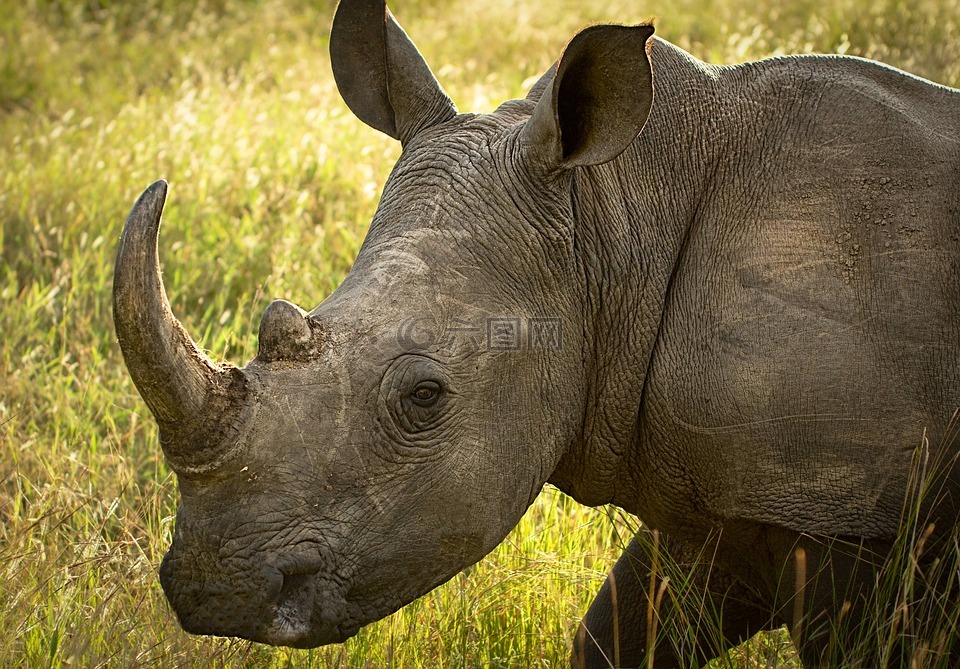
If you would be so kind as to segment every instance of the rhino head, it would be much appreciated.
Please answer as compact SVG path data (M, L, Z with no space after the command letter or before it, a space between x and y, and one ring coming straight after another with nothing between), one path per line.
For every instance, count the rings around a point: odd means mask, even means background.
M344 641L367 623L385 617L480 559L506 536L562 461L576 463L590 378L591 330L582 259L574 230L573 174L576 167L611 160L638 135L653 100L646 44L653 28L603 26L583 31L526 100L508 102L490 116L460 115L381 0L343 0L330 37L334 72L343 97L360 119L402 141L403 149L354 266L338 289L310 313L282 299L269 304L260 322L258 355L243 368L208 360L172 314L162 283L156 244L167 184L157 181L137 201L124 227L116 263L114 302L116 331L129 372L157 422L164 454L177 476L181 498L173 541L160 567L160 582L184 629L194 633L241 637L271 644L306 647ZM635 83L629 91L615 90L613 83L627 76Z

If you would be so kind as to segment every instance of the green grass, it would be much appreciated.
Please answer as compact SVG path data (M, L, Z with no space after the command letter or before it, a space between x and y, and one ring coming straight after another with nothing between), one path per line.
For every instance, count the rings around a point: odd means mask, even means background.
M211 355L243 363L253 357L259 313L276 296L311 308L334 288L349 269L399 146L357 122L338 98L329 69L326 44L333 2L212 0L199 4L162 0L128 1L0 0L0 427L0 666L389 666L565 666L571 634L619 547L615 538L629 523L612 511L581 508L555 491L548 490L502 547L477 567L341 647L298 653L240 642L190 637L180 630L159 589L155 568L172 535L176 485L156 446L156 428L127 375L113 333L110 300L113 258L122 222L141 189L161 176L172 184L161 242L167 288L175 311ZM705 0L520 3L509 0L397 0L392 6L462 110L486 111L519 94L551 63L574 32L588 22L657 20L659 34L711 62L730 62L795 51L843 52L875 57L949 85L960 86L960 25L955 0L877 1L796 2ZM782 650L782 635L752 645L738 666L761 667Z

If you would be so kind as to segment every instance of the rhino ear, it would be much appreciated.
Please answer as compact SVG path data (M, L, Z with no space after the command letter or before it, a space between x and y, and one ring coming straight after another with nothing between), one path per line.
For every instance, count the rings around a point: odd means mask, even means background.
M587 28L576 35L566 48L559 62L551 86L546 87L523 131L522 143L537 162L549 169L601 164L619 156L639 134L649 114L653 98L652 70L646 46L655 29L649 25L629 26L600 25ZM542 80L533 89L539 88Z
M337 9L330 35L330 53L335 81L345 102L362 121L404 143L424 129L456 116L456 107L441 87L416 47L386 8L385 0L342 0Z

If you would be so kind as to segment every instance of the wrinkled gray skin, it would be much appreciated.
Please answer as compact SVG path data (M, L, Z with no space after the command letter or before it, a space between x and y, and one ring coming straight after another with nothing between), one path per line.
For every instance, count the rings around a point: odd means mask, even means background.
M780 58L734 67L709 67L641 27L597 26L581 32L525 100L509 101L490 115L458 114L413 45L378 0L343 1L330 36L334 73L346 102L361 119L404 144L355 265L342 285L309 315L283 300L271 304L261 320L259 355L243 369L207 360L170 312L159 275L156 240L166 184L153 184L136 203L122 235L114 290L117 333L131 375L159 424L162 448L178 477L181 497L174 540L159 570L164 590L186 631L301 647L340 642L477 562L504 538L547 481L588 505L615 503L658 530L677 556L708 553L713 572L703 595L722 615L729 644L782 621L793 625L804 660L814 666L826 643L814 624L838 613L826 581L851 589L871 578L869 567L829 547L832 537L884 551L897 533L912 460L926 430L934 462L955 454L944 439L960 390L960 93L870 61L839 57ZM622 665L644 663L649 553L635 542L618 565L620 602L614 631L608 584L591 609L574 650L574 666L608 666L615 631ZM808 569L830 576L807 585L803 634L793 618L796 546L806 548ZM486 344L488 318L520 318L520 350L499 350ZM560 319L562 346L527 339L534 318ZM957 522L950 500L928 508L943 529ZM656 668L688 664L664 643L656 651ZM712 657L725 643L704 639L695 654ZM954 494L958 479L948 472L939 482Z

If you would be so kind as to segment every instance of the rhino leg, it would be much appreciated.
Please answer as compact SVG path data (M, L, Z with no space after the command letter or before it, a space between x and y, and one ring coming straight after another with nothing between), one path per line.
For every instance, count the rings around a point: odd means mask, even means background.
M936 557L946 553L941 538L932 538L921 548L890 563L891 542L847 537L787 536L784 541L784 569L780 579L777 606L780 618L787 624L804 666L845 666L854 659L857 666L913 667L925 656L932 666L960 666L960 648L953 633L941 637L942 632L951 630L948 609L942 603L955 601L957 587L954 573L940 567Z
M648 636L655 638L654 665L657 669L685 668L696 662L703 664L758 632L772 627L771 611L759 603L755 594L710 561L711 552L661 536L656 542L650 532L642 531L630 543L611 571L580 625L574 641L571 662L573 669L596 669L614 667L647 667ZM655 627L651 631L648 622L655 619Z

